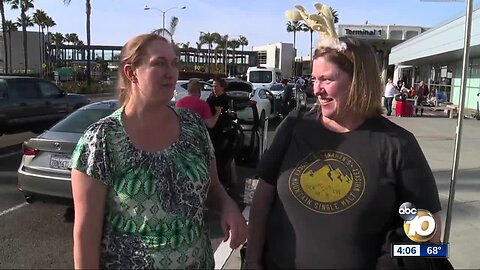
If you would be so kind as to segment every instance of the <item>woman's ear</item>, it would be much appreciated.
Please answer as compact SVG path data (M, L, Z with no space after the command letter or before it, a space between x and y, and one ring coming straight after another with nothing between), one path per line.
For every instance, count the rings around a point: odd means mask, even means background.
M131 82L136 83L137 81L136 74L134 70L133 71L133 66L131 64L127 64L123 66L123 71L126 76Z

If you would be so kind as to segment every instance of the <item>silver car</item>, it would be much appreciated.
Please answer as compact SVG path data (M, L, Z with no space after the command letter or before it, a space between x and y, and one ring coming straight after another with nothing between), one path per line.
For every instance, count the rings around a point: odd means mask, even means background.
M30 139L23 144L23 157L18 172L18 189L24 193L27 202L32 202L36 198L46 199L51 198L72 200L72 195L70 178L71 160L71 155L78 141L88 126L102 118L107 116L114 112L117 108L117 100L110 100L93 103L85 106L72 113L43 133L36 137Z

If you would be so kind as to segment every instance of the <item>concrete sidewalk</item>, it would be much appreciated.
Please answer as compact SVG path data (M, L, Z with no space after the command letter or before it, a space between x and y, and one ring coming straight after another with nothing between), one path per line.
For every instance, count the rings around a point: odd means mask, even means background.
M463 135L460 154L459 171L457 178L455 200L453 207L453 215L450 237L450 260L456 269L480 269L480 257L477 252L480 248L480 138L480 121L469 119L464 119L463 126ZM424 117L411 117L407 118L389 117L391 121L407 129L415 135L434 173L438 187L443 210L442 228L444 228L449 191L453 157L455 134L457 119L450 119L434 114L426 113ZM240 269L240 259L239 250L236 250L225 264L224 269Z

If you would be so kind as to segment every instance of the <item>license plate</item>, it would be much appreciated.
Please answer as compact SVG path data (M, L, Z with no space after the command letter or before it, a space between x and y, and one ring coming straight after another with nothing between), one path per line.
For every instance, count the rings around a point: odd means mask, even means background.
M68 155L64 155L52 154L50 161L50 167L56 169L60 169L67 170L71 168L71 157Z

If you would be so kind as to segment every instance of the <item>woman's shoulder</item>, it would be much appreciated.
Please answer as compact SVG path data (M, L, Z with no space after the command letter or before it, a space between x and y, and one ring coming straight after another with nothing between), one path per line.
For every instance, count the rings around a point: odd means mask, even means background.
M105 134L109 131L118 129L121 119L121 109L118 109L111 114L93 123L85 130L85 134L96 134L100 133Z
M179 118L180 124L195 124L202 123L202 120L199 115L195 112L189 109L178 107L174 107L176 108L173 108Z
M415 137L411 132L397 124L382 116L378 116L372 118L368 120L368 125L372 131L377 133L382 134L391 138L395 138L399 140L409 140Z

